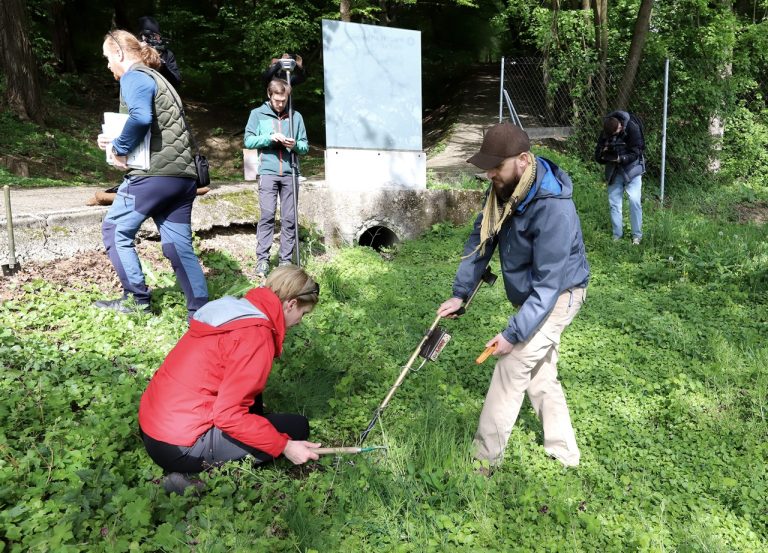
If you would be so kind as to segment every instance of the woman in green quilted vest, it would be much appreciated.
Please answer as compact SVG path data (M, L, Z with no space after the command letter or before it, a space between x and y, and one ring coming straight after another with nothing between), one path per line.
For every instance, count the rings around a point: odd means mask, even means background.
M150 310L150 295L135 248L134 238L142 223L151 216L159 231L164 255L170 260L180 286L186 297L188 317L208 301L207 285L198 259L193 250L191 231L191 212L196 193L196 175L190 133L183 120L181 102L174 88L155 70L161 65L158 52L126 31L117 30L107 33L102 44L108 68L120 84L120 111L129 115L119 136L98 135L98 144L101 149L110 149L116 167L126 170L126 174L102 226L104 245L123 286L123 294L119 299L95 301L96 307L127 313ZM145 138L149 132L149 168L128 167L128 156Z

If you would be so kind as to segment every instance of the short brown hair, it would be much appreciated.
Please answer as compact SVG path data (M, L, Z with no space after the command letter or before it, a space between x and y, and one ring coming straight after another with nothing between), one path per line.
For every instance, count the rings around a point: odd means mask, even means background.
M606 137L613 136L618 130L621 123L617 118L613 117L607 117L604 119L603 132Z
M277 295L281 302L288 301L295 298L299 307L310 306L313 308L319 301L319 287L315 281L300 267L293 265L286 265L275 268L269 275L264 286L270 289Z
M272 94L276 93L281 94L291 94L291 88L289 84L284 80L280 79L272 79L268 85L267 90L267 95L271 98Z

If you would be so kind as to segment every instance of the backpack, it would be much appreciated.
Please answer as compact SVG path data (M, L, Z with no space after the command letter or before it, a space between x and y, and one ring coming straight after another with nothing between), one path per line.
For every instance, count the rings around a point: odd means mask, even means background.
M630 122L632 122L638 127L642 143L641 153L644 158L645 142L644 127L642 121L635 113L629 112Z
M646 146L644 131L644 127L642 121L635 113L629 112L630 122L633 122L637 127L639 131L640 136L642 143L640 150L639 162L642 168L644 174L646 170L645 145Z

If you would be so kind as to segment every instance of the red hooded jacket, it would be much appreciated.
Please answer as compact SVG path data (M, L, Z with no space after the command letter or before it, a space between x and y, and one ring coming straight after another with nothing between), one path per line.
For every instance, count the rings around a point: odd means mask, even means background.
M256 315L237 316L228 320L224 308L237 300L225 298L211 302L198 312L213 313L218 322L216 326L192 319L189 329L172 350L151 380L141 399L139 410L139 421L142 431L153 439L177 446L192 446L203 433L215 426L234 439L277 458L283 451L290 436L278 432L266 418L248 412L256 396L264 390L275 357L280 356L286 329L282 305L278 297L269 288L254 288L244 296L251 305L243 304Z

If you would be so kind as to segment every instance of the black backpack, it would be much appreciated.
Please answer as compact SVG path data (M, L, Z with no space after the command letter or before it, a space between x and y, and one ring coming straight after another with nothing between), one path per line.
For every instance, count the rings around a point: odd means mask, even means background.
M630 122L632 122L638 127L640 135L642 141L642 145L641 152L645 153L644 152L645 148L645 142L644 127L642 121L635 113L629 112L629 117Z

